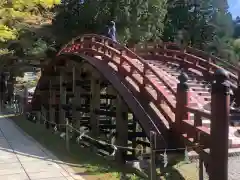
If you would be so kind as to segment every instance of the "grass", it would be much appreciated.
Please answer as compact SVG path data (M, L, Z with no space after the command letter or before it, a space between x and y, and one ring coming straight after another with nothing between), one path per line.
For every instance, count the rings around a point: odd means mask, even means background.
M9 116L19 127L45 147L49 150L62 161L68 163L70 167L74 170L76 174L80 174L84 179L89 180L119 180L122 172L127 173L130 179L131 180L139 180L140 178L133 174L128 172L127 168L117 166L116 164L101 157L92 152L88 149L82 148L77 144L74 143L70 143L70 151L69 153L65 147L65 141L58 136L60 135L54 134L49 130L48 130L42 125L37 125L29 121L25 120L25 117L21 116Z
M73 143L70 144L70 153L66 149L64 140L59 137L59 135L54 134L49 130L48 130L42 125L37 125L31 122L26 120L23 116L12 116L11 118L17 125L41 144L49 150L61 160L69 164L70 167L74 170L76 174L80 174L84 179L89 180L119 180L122 173L127 174L130 180L138 180L142 179L130 172L126 168L117 166L116 164L101 157L92 152L88 149L82 148L77 144ZM162 180L194 180L198 179L198 170L196 162L194 163L188 163L184 162L182 155L177 154L173 154L168 156L169 164L167 168L160 168L165 170L160 172Z

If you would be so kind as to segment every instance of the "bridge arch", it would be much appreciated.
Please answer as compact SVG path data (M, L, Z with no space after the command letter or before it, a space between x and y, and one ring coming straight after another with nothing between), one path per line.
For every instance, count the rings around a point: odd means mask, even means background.
M94 68L103 79L107 79L128 106L142 126L148 137L151 130L157 132L158 136L158 142L157 146L167 148L162 138L169 140L168 137L175 133L174 140L184 139L183 147L188 143L192 145L196 145L196 143L202 143L204 148L209 148L211 144L210 128L205 126L203 119L207 119L211 122L213 116L210 111L204 111L198 108L197 104L204 105L212 100L209 87L206 93L202 92L198 93L197 91L204 88L195 88L195 91L188 91L187 87L179 91L180 86L184 87L191 83L188 77L182 78L183 74L172 75L160 66L158 68L154 63L157 61L151 62L140 57L141 53L136 50L136 53L105 37L91 34L88 34L74 39L68 44L58 53L57 57L43 68L43 75L38 84L32 103L32 110L39 110L39 104L45 104L41 99L46 95L41 92L41 88L44 87L51 90L51 82L48 76L59 76L58 66L61 73L68 63L73 63L75 67L75 71L81 72L83 67L87 69L86 63L91 66L90 70L78 75L86 77ZM184 57L176 58L174 54L173 57L160 56L162 61L174 61L181 65L180 58L183 63L191 64L190 68L195 67L193 61L189 62ZM205 67L198 58L201 66L194 69L212 74L214 70L220 67L215 65L207 66L207 62L204 59ZM60 77L58 88L60 86L60 93L63 82ZM224 97L222 102L229 103ZM151 50L147 50L147 54L151 54ZM177 51L176 55L183 55ZM194 115L190 118L189 114ZM207 155L206 161L209 159ZM226 116L223 117L227 120ZM89 91L89 89L84 90Z

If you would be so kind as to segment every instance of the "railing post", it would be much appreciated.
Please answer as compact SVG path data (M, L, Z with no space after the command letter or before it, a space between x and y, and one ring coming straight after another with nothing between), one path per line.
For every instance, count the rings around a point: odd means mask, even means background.
M236 103L239 108L240 104L240 69L238 72L238 79L237 84L236 97L235 95L236 99L235 98L236 102ZM238 65L239 69L240 67L240 62Z
M185 119L189 119L188 114L185 107L188 105L189 101L189 87L187 83L188 79L188 77L186 73L183 72L178 76L179 82L177 86L176 101L175 118L175 122L173 127L170 131L169 136L169 146L172 148L180 147L182 144L182 140L178 138L181 137L182 129L182 121ZM179 139L179 141L176 141L176 139Z
M28 104L28 89L25 85L24 87L23 92L23 113L26 113L27 112Z
M150 180L157 180L156 164L156 133L154 131L150 131L150 138L151 154L150 170Z
M183 72L179 75L178 80L179 78L179 82L177 86L176 103L175 120L175 124L177 129L175 130L179 131L181 128L182 120L187 119L185 120L189 119L189 114L186 110L186 106L188 105L189 101L189 87L187 83L188 79L188 75L185 73Z
M211 137L210 146L210 169L209 180L228 180L228 149L229 143L228 139L229 129L229 123L230 101L230 86L228 82L229 76L227 72L222 69L218 69L214 75L214 81L212 85L211 100L211 123L210 127L211 127L210 133Z

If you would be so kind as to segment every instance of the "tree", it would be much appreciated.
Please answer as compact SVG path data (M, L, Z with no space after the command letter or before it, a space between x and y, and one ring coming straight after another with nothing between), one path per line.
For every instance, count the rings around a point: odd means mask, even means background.
M225 58L230 59L234 61L235 59L234 51L232 49L232 42L233 26L232 17L228 10L228 6L227 1L223 0L195 0L187 2L183 0L168 0L168 11L167 15L165 19L164 40L167 41L176 39L179 31L186 31L184 38L185 43L194 47L213 53L218 56Z
M53 16L51 10L54 4L60 3L60 0L13 0L9 1L5 0L0 2L0 46L4 48L8 48L10 50L15 51L15 56L22 57L31 51L32 48L36 48L36 45L39 45L39 48L44 46L39 44L40 40L44 40L43 34L39 33L37 29L45 22L49 21ZM46 49L42 49L43 52Z
M152 38L160 38L162 34L164 25L163 22L166 12L166 0L147 0L149 1L141 0L118 0L110 1L102 0L79 2L79 0L65 0L59 8L59 12L58 12L53 24L53 30L55 35L56 33L58 37L62 37L62 39L58 39L59 43L64 43L72 37L82 34L87 33L102 33L105 25L111 20L115 20L118 32L118 39L122 42L126 42L130 40L136 42ZM62 29L62 32L59 32L59 29ZM64 34L60 34L63 32Z
M233 37L235 38L239 38L240 36L240 18L238 15L237 18L233 21L234 25L234 32Z

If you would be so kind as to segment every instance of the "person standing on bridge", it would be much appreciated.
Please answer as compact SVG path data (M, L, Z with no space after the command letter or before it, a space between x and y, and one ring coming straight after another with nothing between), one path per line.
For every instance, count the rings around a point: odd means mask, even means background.
M110 21L109 25L107 29L107 37L108 37L114 41L116 42L117 41L116 38L116 29L115 22L114 21Z

